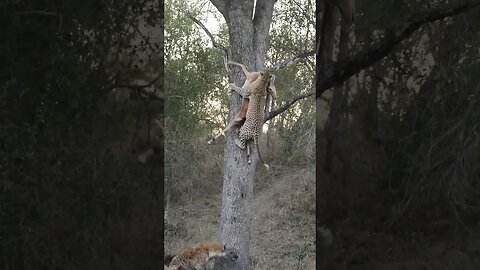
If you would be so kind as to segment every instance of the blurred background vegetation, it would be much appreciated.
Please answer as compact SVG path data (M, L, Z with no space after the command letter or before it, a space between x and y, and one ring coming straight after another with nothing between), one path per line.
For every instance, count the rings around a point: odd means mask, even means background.
M161 84L163 80L162 7L159 1L3 1L0 5L0 26L3 38L0 44L0 58L2 62L0 77L0 198L0 269L153 269L159 267L162 243L161 186L163 156L158 156L145 166L138 164L137 155L155 144L161 148L161 134L152 130L151 123L161 112Z
M326 190L328 198L318 213L319 221L333 229L338 242L331 249L336 251L327 257L331 262L326 269L415 269L420 266L429 269L477 269L480 265L476 255L479 251L480 171L480 90L480 52L478 47L480 35L480 8L424 26L399 45L395 51L380 62L358 74L350 80L351 89L348 94L348 105L342 109L339 135L336 139L338 148L335 154L316 161L323 165L328 157L334 159L332 173L317 170L317 179L328 178L328 186L317 187ZM357 15L354 34L350 35L349 55L354 55L378 41L386 29L405 20L411 15L422 10L445 5L451 1L388 1L356 1ZM324 112L319 122L323 131L327 123L331 91L327 91L319 107ZM326 143L324 130L317 144L317 151L325 152ZM476 242L463 241L470 238Z

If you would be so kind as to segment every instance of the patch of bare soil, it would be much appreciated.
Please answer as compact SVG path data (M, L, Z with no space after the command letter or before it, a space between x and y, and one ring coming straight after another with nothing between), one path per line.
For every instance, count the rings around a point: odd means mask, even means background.
M261 170L257 175L254 191L251 254L252 269L258 270L269 269L315 269L315 168L293 168L278 166L274 166L268 171ZM220 216L221 194L213 194L204 198L197 198L183 205L171 205L169 217L170 222L181 228L180 233L170 234L165 237L165 254L173 254L183 247L196 242L217 240L218 222Z

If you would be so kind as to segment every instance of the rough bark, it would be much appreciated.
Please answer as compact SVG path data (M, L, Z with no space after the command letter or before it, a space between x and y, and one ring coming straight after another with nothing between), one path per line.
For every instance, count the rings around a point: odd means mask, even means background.
M348 80L342 85L340 85L334 88L332 100L331 102L329 115L326 127L326 141L325 160L324 169L327 174L331 173L336 159L337 149L337 143L340 133L340 124L343 113L342 110L342 106L346 101L347 96L345 94ZM348 52L349 31L350 27L348 23L342 20L341 31L339 46L339 59L343 59L347 56Z
M332 60L334 44L334 35L337 24L338 16L333 0L328 0L323 2L325 6L321 22L321 28L320 37L317 41L316 78L316 90L318 93L318 87L323 84L330 71L330 64ZM316 206L317 216L317 228L325 224L321 224L325 215L326 207L328 200L327 200L329 181L328 177L319 177L316 182L319 195L317 198ZM324 151L316 151L317 168L317 175L323 169L321 162L322 158L321 154ZM316 133L316 137L317 145L321 138L321 131L317 124ZM318 123L320 109L318 109L320 101L317 97L316 107L317 105L317 121ZM317 30L319 21L317 17ZM318 218L322 216L322 220ZM317 16L320 15L317 11Z
M238 250L239 256L236 262L225 260L219 260L215 265L215 269L231 269L240 270L249 269L250 241L251 234L252 214L251 203L253 199L253 184L255 171L258 161L258 154L255 147L252 147L251 165L247 163L246 152L233 143L239 128L234 128L226 134L226 143L224 153L224 168L222 202L219 233L219 240L223 243ZM229 35L232 60L243 63L253 70L258 70L264 67L264 63L268 46L267 39L272 17L274 0L257 1L254 20L252 20L253 1L233 0L228 1L212 0L212 2L224 16L229 28ZM241 99L239 95L233 92L230 99L229 119L232 119L241 107ZM237 69L233 69L229 77L236 85L243 85L245 77Z
M329 117L325 129L325 133L326 143L324 168L327 175L331 174L321 180L322 182L321 190L328 191L323 193L324 204L322 210L322 217L319 219L330 228L335 228L335 224L332 224L330 217L332 216L331 210L339 208L335 205L339 201L337 196L343 189L343 174L339 178L337 174L332 174L334 167L342 166L339 170L344 174L348 174L348 171L345 171L347 159L338 151L339 140L342 132L340 129L345 120L344 116L345 106L347 102L347 93L349 89L349 82L347 79L342 86L335 87L331 103ZM329 269L333 267L334 263L331 257L335 257L336 249L334 246L329 246L324 242L318 241L322 247L320 247L321 253L318 255L321 256L319 263L322 269ZM347 55L349 36L349 24L342 19L341 33L339 45L339 58L343 58Z

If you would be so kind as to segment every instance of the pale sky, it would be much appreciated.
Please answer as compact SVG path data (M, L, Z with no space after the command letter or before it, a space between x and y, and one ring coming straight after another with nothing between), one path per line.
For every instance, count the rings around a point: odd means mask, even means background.
M218 34L220 28L220 24L225 22L222 15L221 15L213 4L209 1L207 1L207 4L202 8L202 12L205 12L206 16L206 21L202 21L209 31L214 35ZM222 18L222 22L219 22L215 16L215 15Z

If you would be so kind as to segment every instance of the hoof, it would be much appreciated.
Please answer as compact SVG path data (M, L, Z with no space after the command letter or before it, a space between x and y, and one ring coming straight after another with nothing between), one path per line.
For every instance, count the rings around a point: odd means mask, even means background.
M268 169L269 171L269 165L265 164L264 165L267 171Z

